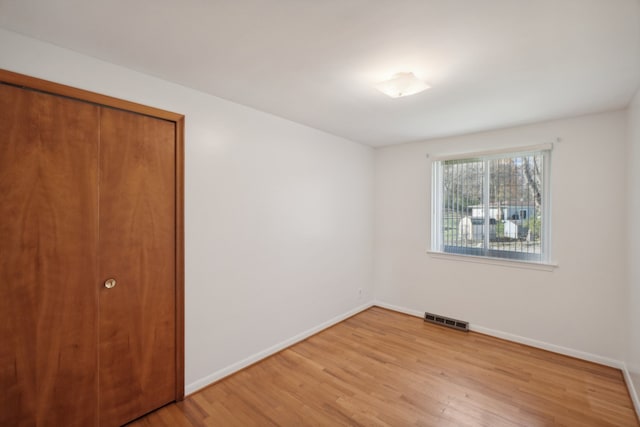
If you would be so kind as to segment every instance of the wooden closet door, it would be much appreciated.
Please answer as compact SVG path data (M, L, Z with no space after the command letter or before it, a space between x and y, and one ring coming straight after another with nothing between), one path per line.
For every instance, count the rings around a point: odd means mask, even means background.
M98 154L99 106L1 84L0 86L0 426L95 426L98 421L97 366L97 289Z
M100 213L99 268L101 280L115 279L117 285L110 289L102 287L100 291L100 364L99 373L101 426L121 425L176 399L176 272L175 268L176 244L176 131L174 122L102 107L100 129Z

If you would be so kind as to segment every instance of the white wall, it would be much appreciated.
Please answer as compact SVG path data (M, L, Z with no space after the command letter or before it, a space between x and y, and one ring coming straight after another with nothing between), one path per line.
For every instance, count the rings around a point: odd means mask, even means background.
M622 361L625 332L627 278L626 269L626 112L613 112L469 135L377 149L375 183L375 239L374 274L376 298L381 302L417 311L428 311L470 321L472 325L594 355L597 360ZM435 155L539 144L553 141L558 136L563 141L555 146L552 155L552 258L560 266L551 272L434 258L424 251L429 247L430 225L430 164L425 154Z
M370 148L202 93L9 32L0 29L0 68L22 73L184 114L186 118L186 382L188 392L238 367L238 362L346 313L372 299L372 252L373 154Z
M629 264L629 294L628 298L629 328L627 339L626 357L625 361L631 377L636 396L636 406L640 403L637 399L640 394L640 262L640 167L640 90L638 90L629 108L629 154L628 158L629 184L629 210L628 214L629 242L628 260ZM638 411L640 414L640 406L637 406Z

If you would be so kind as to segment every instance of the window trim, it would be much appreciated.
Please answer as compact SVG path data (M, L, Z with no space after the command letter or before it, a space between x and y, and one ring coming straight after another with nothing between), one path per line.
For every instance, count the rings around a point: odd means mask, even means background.
M512 147L474 152L458 153L446 155L429 156L431 161L431 215L430 246L427 252L433 256L451 259L461 259L476 262L485 262L502 265L509 264L520 264L536 266L545 266L552 269L558 266L551 261L551 232L552 228L551 213L551 153L553 149L553 143L539 145ZM515 157L534 154L543 153L543 180L542 213L544 220L542 229L541 260L516 259L486 255L469 254L445 252L444 247L443 236L441 232L443 218L442 214L443 192L441 186L443 178L442 165L443 161L479 158L485 161L501 158L508 156ZM487 240L490 233L484 233ZM490 220L487 214L486 221ZM484 184L489 186L489 181Z

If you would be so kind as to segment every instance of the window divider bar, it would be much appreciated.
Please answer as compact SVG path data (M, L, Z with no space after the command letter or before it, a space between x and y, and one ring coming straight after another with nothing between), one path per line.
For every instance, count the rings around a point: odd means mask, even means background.
M484 232L484 236L483 248L485 253L487 253L489 249L490 245L490 202L490 165L488 160L484 160L483 164L484 172L483 193Z

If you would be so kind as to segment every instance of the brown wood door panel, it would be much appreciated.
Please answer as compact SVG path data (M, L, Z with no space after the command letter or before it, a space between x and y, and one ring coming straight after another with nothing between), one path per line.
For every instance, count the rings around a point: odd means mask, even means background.
M164 120L22 88L31 84L42 90L63 88L60 93L74 98L85 92L0 70L0 313L0 426L66 426L119 425L183 396L182 169L182 116L145 107L144 114L159 112ZM106 290L102 283L110 276L119 280L116 288ZM103 100L100 95L92 94L88 101ZM106 97L106 104L122 102Z
M118 282L113 289L100 288L100 419L103 426L120 425L176 399L176 237L176 123L141 115L102 107L100 129L100 210L99 271L101 282L113 277Z
M97 424L97 290L95 283L97 277L98 137L99 107L90 104L0 84L0 257L0 426L89 426Z

